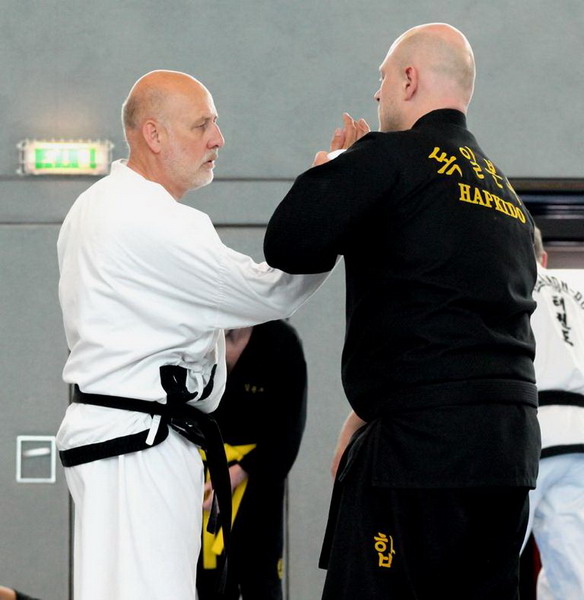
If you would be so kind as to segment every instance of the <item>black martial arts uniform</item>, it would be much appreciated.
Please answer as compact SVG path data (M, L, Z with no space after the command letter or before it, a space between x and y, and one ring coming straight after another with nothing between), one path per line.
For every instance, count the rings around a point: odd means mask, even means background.
M282 600L283 538L283 514L285 481L298 453L306 421L307 370L301 342L294 328L284 321L273 321L253 327L250 340L227 378L226 391L217 410L213 414L221 429L225 443L235 448L246 447L245 454L238 462L248 474L247 484L237 511L231 535L226 600L247 600ZM199 600L216 599L215 570L203 569L204 552L199 564L198 583Z
M532 219L502 172L485 155L466 126L464 114L446 108L425 114L409 131L367 134L339 157L299 176L269 222L263 249L268 263L291 273L315 273L330 269L339 254L344 256L346 275L346 335L342 364L343 385L353 410L368 423L345 453L335 489L321 564L328 569L323 599L394 599L505 600L517 598L519 551L525 526L527 492L536 482L540 441L536 413L537 400L533 369L534 343L529 321L534 305L531 295L536 276Z

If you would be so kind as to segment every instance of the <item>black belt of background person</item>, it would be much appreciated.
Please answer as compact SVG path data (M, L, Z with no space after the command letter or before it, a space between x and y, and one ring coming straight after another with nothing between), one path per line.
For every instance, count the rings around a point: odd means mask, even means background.
M100 459L147 449L164 441L168 435L169 426L190 441L204 449L206 454L206 463L215 493L212 510L207 529L211 533L217 533L222 526L225 550L227 550L231 525L231 484L222 436L217 423L212 417L186 402L196 397L198 393L192 393L187 390L186 383L187 370L179 366L168 365L160 367L161 384L167 394L167 404L130 398L97 394L83 393L75 384L73 402L162 416L153 444L147 446L146 441L149 430L107 441L60 451L61 461L64 467L70 467ZM200 396L200 400L204 399L212 393L216 364L212 371L210 380ZM224 555L223 575L220 586L222 590L226 574L227 551Z
M539 406L560 405L577 406L584 407L584 395L577 393L560 390L545 390L538 392L539 402Z
M577 407L584 409L584 395L578 393L559 390L546 390L538 392L539 400L539 406L542 407L548 406ZM580 454L584 452L584 442L568 443L549 445L541 449L541 459L576 453Z

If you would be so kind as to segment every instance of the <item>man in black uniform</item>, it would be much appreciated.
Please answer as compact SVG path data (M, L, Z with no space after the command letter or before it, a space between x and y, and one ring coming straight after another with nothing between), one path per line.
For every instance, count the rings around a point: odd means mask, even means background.
M315 167L300 175L268 224L264 247L266 259L271 265L292 273L314 273L329 270L341 254L346 267L346 334L342 365L343 384L353 412L346 425L356 431L338 470L321 562L328 570L323 596L327 600L386 599L512 600L518 598L519 553L526 524L528 490L535 486L540 445L533 366L534 344L529 319L534 307L531 295L536 276L532 219L501 170L485 154L467 128L465 115L473 92L475 72L472 49L463 34L446 24L430 24L412 28L395 41L381 67L381 87L376 94L381 132L369 133L332 161L318 154ZM341 438L351 437L347 428Z
M228 373L226 388L219 407L213 414L219 424L226 445L233 491L233 507L235 516L230 543L228 578L224 600L254 600L282 600L283 544L283 517L285 481L298 453L306 421L307 369L301 342L294 328L285 321L278 320L247 328L228 331L226 335L226 358ZM216 554L222 550L221 543L205 532L197 580L199 600L213 600L217 598L216 571ZM209 497L205 506L211 507Z

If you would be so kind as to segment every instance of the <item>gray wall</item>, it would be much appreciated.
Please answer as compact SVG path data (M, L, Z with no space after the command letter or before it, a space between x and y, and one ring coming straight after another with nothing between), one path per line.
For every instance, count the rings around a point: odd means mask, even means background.
M69 397L59 375L66 355L57 302L54 244L60 223L76 195L93 181L89 179L24 178L17 176L17 141L26 138L108 138L115 142L114 159L126 154L119 124L119 107L131 84L144 73L155 68L181 69L198 77L213 92L227 143L219 158L214 184L189 196L187 202L209 212L227 242L260 258L263 227L294 176L309 165L316 151L326 146L344 111L364 117L376 127L376 107L372 97L378 86L378 68L391 41L406 28L423 22L447 21L465 31L475 50L479 74L468 123L488 152L510 177L582 177L584 117L580 63L584 54L584 2L577 0L515 2L463 0L403 3L396 0L298 2L202 0L102 0L93 4L76 0L0 0L0 117L4 139L0 149L0 295L1 401L5 425L0 430L0 583L16 585L47 600L64 600L68 590L68 502L61 470L55 484L15 484L14 479L14 449L16 434L54 434ZM290 483L290 598L308 600L318 599L323 575L316 567L330 491L329 463L338 429L348 409L339 382L340 351L343 337L343 277L342 266L320 292L292 318L304 340L310 368L309 415L305 440Z

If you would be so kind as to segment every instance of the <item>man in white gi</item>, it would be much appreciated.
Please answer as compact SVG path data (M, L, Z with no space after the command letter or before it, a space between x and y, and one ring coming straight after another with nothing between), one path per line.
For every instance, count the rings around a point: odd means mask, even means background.
M538 263L538 276L534 294L537 306L531 320L536 342L535 370L540 404L538 415L542 436L542 455L536 489L530 492L530 513L526 541L532 531L540 553L543 568L538 581L537 600L582 600L584 596L584 293L577 290L554 271L546 269L547 255L542 244L541 231L535 230L535 246Z
M114 161L110 174L93 185L78 198L63 223L58 242L60 273L59 294L70 355L64 369L64 380L75 386L75 402L68 408L57 438L69 488L75 503L74 600L195 600L196 568L201 536L203 467L198 449L179 433L193 424L180 427L165 407L184 409L187 400L204 414L216 409L225 386L225 356L223 328L238 328L289 316L322 284L327 275L290 276L223 246L208 216L177 201L189 190L211 183L219 149L224 145L212 96L200 82L183 73L154 70L137 81L123 106L123 123L130 152L128 160ZM196 426L188 435L199 436Z

